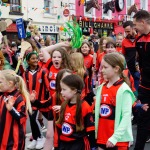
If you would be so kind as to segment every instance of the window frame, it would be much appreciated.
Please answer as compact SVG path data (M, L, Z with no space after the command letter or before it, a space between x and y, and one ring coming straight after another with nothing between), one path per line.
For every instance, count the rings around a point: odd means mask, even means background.
M13 7L11 6L16 5L20 6L21 4L21 0L10 0L10 10L9 14L12 15L23 15L21 7L20 8L18 7Z

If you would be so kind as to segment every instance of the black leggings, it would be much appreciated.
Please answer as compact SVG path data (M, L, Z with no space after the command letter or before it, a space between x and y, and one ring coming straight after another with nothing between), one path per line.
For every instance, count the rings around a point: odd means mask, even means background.
M134 150L144 150L145 145L147 137L150 135L149 133L150 131L149 132L150 128L150 108L146 111L144 111L142 110L138 112L137 125L137 133L135 146ZM141 102L143 104L148 104L150 107L150 90L145 89L141 87L139 87L139 94L138 98Z
M38 118L39 111L37 110L33 110L32 115L29 114L30 122L31 129L32 135L34 140L37 140L37 138L41 138L42 134L41 129L41 127L39 123Z

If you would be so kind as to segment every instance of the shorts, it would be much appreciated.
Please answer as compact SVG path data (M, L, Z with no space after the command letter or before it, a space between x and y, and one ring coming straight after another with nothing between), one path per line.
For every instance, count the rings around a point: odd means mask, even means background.
M98 144L98 148L99 147L105 150L129 150L129 149L126 145L125 147L123 146L116 146L112 148L106 148L106 145L102 144Z
M59 150L92 150L90 148L89 141L85 141L89 139L81 138L82 139L68 142L60 141L60 143Z
M41 112L44 117L49 121L52 121L54 119L52 110L51 110L47 112Z

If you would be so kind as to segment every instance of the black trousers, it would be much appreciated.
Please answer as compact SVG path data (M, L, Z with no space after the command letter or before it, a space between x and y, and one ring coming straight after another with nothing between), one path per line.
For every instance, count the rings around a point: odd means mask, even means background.
M29 114L30 122L31 129L33 138L35 140L37 140L37 138L41 138L42 135L41 130L41 129L40 125L38 121L38 117L39 111L37 110L33 110L32 115Z
M144 150L145 145L147 137L148 137L150 128L150 109L149 107L148 111L142 111L144 110L138 111L137 126L137 133L135 146L134 150ZM139 94L138 99L140 100L142 104L146 104L146 102L149 106L150 108L150 90L145 89L141 87L139 87L139 92L138 90Z

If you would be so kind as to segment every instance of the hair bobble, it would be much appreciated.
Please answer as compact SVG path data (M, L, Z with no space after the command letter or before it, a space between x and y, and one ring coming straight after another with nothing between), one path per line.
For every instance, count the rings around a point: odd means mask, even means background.
M81 94L82 91L81 90L77 90L77 93Z

